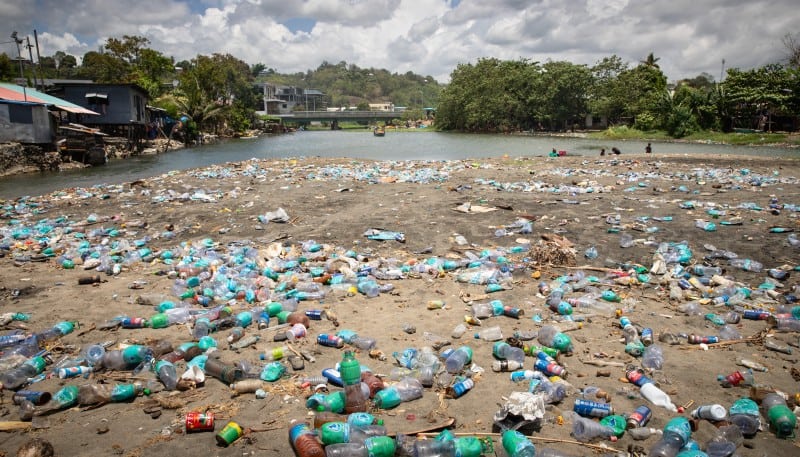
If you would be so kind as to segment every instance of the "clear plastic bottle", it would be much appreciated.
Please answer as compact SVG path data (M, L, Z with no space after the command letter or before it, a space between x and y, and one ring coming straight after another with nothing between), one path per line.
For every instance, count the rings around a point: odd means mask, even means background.
M450 353L445 360L445 369L450 373L458 373L464 368L466 364L470 363L472 359L472 349L467 346L462 346L450 352Z
M691 428L687 419L682 417L677 417L670 420L664 428L662 437L649 451L648 456L659 457L675 457L683 446L688 442L691 436Z
M663 432L659 429L644 427L637 427L639 428L630 429L626 432L631 438L638 441L645 440L652 436L661 436Z
M325 447L326 457L390 457L394 456L396 449L395 440L390 437L382 436L368 437L363 443L344 443L332 444Z
M159 360L155 366L155 371L159 379L165 386L166 390L171 391L176 389L178 378L176 367L170 362L163 360Z
M797 419L791 409L789 409L783 396L777 393L770 393L765 396L761 403L761 407L765 417L769 419L770 427L775 431L776 437L785 439L794 436L794 430Z
M473 335L477 339L481 339L487 341L497 341L503 339L502 331L499 326L493 326L481 330Z
M422 397L423 393L423 386L417 378L407 377L402 379L399 383L393 385L385 388L377 393L374 398L376 407L384 409L391 409L403 402L411 401Z
M745 271L754 272L761 272L763 269L763 265L759 262L750 259L746 259L734 258L729 261L730 265L734 267Z
M459 339L463 336L467 329L465 324L464 323L460 323L452 330L451 334L451 338L455 339Z
M192 334L194 340L197 341L201 338L210 334L212 330L212 325L209 319L210 318L202 317L195 320L193 329Z
M729 421L733 424L739 427L742 433L746 437L751 437L757 433L761 425L758 406L754 401L749 398L741 398L734 402L729 411Z
M534 457L536 453L535 447L529 439L521 433L515 430L507 430L502 433L501 441L504 449L509 457Z
M642 366L645 368L659 370L662 368L664 359L662 350L660 346L656 344L645 347L645 349L642 358Z
M6 372L0 375L0 382L4 389L13 390L27 383L29 378L33 378L42 372L46 365L46 361L39 355L28 360L20 366L12 370Z
M800 320L792 318L777 318L771 317L769 320L771 325L776 331L781 332L800 332Z
M496 341L493 346L493 354L495 358L502 360L506 360L518 362L519 364L523 364L525 359L525 354L522 348L512 346L505 342L501 341Z
M579 441L584 442L588 442L594 439L600 438L605 439L614 434L614 430L594 420L575 415L573 419L572 435Z
M56 324L52 328L36 334L38 340L40 345L60 338L72 332L78 324L76 322L64 321Z
M138 345L131 345L122 350L106 351L102 358L101 364L103 368L113 370L132 370L147 360L152 358L152 351L149 347Z
M538 342L545 346L554 348L564 353L568 354L573 352L573 347L572 342L569 336L559 331L557 327L550 325L544 325L539 331L537 337Z

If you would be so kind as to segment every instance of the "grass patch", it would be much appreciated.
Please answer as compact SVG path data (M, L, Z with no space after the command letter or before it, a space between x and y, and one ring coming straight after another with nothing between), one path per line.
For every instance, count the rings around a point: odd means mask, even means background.
M673 138L663 131L643 131L625 126L618 126L599 132L589 133L588 138L602 140L676 141L703 142L736 145L795 145L800 146L800 135L793 135L782 133L725 133L714 131L700 131L679 139Z

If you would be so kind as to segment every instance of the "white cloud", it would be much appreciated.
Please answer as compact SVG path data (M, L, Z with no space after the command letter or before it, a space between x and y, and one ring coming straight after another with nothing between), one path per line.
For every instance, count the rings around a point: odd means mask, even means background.
M37 28L44 56L62 50L80 57L87 51L97 49L110 37L141 34L151 40L151 47L179 60L216 52L229 53L251 64L260 62L281 72L296 72L316 68L320 63L345 61L363 67L377 67L400 73L411 71L446 81L457 64L475 62L483 56L504 59L563 60L590 65L613 54L634 65L652 51L667 76L673 80L706 72L718 77L722 58L728 67L749 68L780 60L784 53L780 37L789 32L796 33L799 15L796 0L774 0L767 4L742 0L670 0L569 0L463 0L459 2L440 0L162 0L8 0L0 5L0 36L8 36L15 29L24 37ZM311 32L292 32L282 23L300 18L316 21ZM7 44L0 52L12 52Z

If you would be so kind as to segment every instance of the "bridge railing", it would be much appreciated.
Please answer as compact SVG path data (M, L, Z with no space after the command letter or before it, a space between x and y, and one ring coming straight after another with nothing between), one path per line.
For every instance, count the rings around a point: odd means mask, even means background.
M332 112L324 111L297 111L292 113L277 115L280 117L288 119L301 120L350 120L373 119L393 119L402 117L402 112L376 111L336 111Z

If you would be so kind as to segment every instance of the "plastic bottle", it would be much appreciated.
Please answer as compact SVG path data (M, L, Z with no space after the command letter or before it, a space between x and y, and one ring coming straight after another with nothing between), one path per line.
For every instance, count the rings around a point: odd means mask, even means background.
M550 325L545 325L538 331L537 339L542 345L554 348L564 353L568 354L573 352L573 347L572 342L569 336L559 331L557 327Z
M692 270L693 274L700 276L706 276L711 277L715 275L722 275L724 270L720 267L716 267L701 265L693 265Z
M662 435L662 431L654 428L642 427L631 429L630 428L627 432L629 436L633 439L638 441L647 439L652 436L658 436Z
M445 360L445 369L450 373L459 373L467 364L471 363L472 357L472 349L467 346L462 346L450 352L450 353Z
M516 430L507 430L502 433L502 437L501 439L503 447L509 457L534 457L536 453L535 447L531 441L525 436Z
M761 272L763 268L763 264L759 262L749 259L743 259L735 258L730 260L729 261L730 265L745 271L756 272Z
M353 352L348 350L344 352L342 360L339 369L345 391L345 413L364 412L366 409L366 399L361 388L361 370L360 365Z
M729 421L733 424L739 427L742 433L746 437L750 437L756 434L760 427L760 419L758 406L754 401L749 398L741 398L734 402L729 411Z
M473 335L477 339L482 339L486 341L497 341L503 339L502 331L499 326L494 326L483 329Z
M706 443L705 452L708 457L726 457L733 456L738 446L742 444L743 438L741 431L736 425L721 427L718 429L716 435Z
M778 318L770 317L769 319L770 323L774 329L779 332L800 332L800 319L788 318Z
M670 420L664 428L662 438L648 451L648 456L655 457L675 457L681 449L689 440L691 436L691 428L687 419L682 417L677 417Z
M34 415L42 415L54 411L65 409L74 406L78 401L79 387L74 385L66 385L55 393L47 404L35 410Z
M40 345L45 345L43 344L62 337L72 332L78 324L76 322L62 321L53 326L52 328L37 334L36 335Z
M423 393L423 388L419 380L411 377L406 377L396 384L388 387L378 392L375 396L375 406L382 409L391 409L403 402L411 401L422 397Z
M170 353L164 354L160 359L175 363L182 360L188 362L203 352L196 343L191 342L189 343L184 343Z
M532 376L531 383L534 392L541 392L545 394L545 403L550 404L558 403L566 397L567 392L566 387L563 383L550 381L547 376L540 372L536 371Z
M131 345L122 350L106 351L101 360L102 367L106 369L117 370L132 370L146 361L152 358L152 351L149 347L138 345Z
M0 382L4 389L14 390L27 383L29 378L32 378L43 372L47 362L40 356L36 356L31 358L17 368L6 372L0 375Z
M725 419L727 415L727 411L724 406L717 404L712 404L708 405L704 405L697 408L691 412L691 417L698 419L703 419L711 421L721 421Z
M212 329L212 324L208 318L203 317L195 320L193 329L192 334L194 340L197 341L201 338L210 334Z
M471 306L472 316L478 319L484 319L489 318L495 316L493 306L489 303L476 303Z
M303 423L298 423L290 426L289 431L289 438L296 455L299 457L325 457L325 450L307 424Z
M238 380L243 378L244 375L242 370L232 365L229 365L224 363L218 359L212 358L207 358L205 365L204 373L218 379L224 383L229 385Z
M175 366L170 362L163 360L156 362L155 371L159 379L168 391L175 390L177 385L178 377Z
M332 444L325 447L325 452L327 457L390 457L394 456L396 449L395 440L390 437L382 436L369 437L362 443L344 443Z
M576 298L571 298L566 300L573 308L577 308L582 311L598 312L606 315L610 315L614 313L616 308L609 303L597 300L596 298L589 294Z
M465 324L464 323L460 323L452 330L451 334L451 338L455 339L459 339L463 336L467 329Z
M306 402L306 407L314 410L318 412L324 412L343 413L344 411L345 395L343 391L337 391L326 394L314 394L309 397Z
M796 417L790 408L789 409L784 398L779 393L770 393L762 400L761 405L763 413L768 419L771 427L778 438L786 439L794 437L794 429L796 425Z
M512 346L505 342L501 341L498 341L494 343L492 352L494 357L500 360L505 360L514 361L523 364L525 359L525 354L522 348Z
M349 344L361 350L366 351L372 350L376 345L377 343L375 339L367 337L363 337L359 335L355 332L351 330L340 330L335 334L339 337L343 339L345 343Z
M387 432L386 428L382 425L373 424L357 426L344 422L334 422L324 423L319 429L318 434L323 444L327 445L339 443L364 443L367 438L374 436L385 436Z
M738 370L726 376L718 375L718 380L723 387L727 388L737 386L742 383L746 386L754 385L754 377L751 370Z
M642 360L642 366L645 368L659 370L662 368L664 359L663 355L663 351L659 345L651 345L646 347L643 353Z
M640 387L640 392L642 396L656 406L660 406L677 413L677 408L671 401L669 395L664 392L655 385L652 380L648 378L639 370L636 369L626 370L626 376L629 381Z
M374 415L364 412L353 413L348 415L338 414L331 412L317 412L314 416L314 428L319 428L324 424L330 422L345 422L353 426L378 425L382 425L383 421L375 417Z

